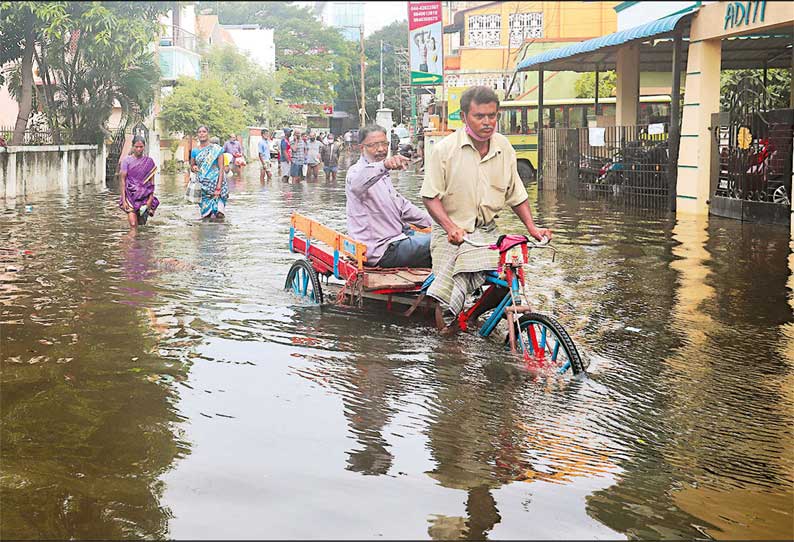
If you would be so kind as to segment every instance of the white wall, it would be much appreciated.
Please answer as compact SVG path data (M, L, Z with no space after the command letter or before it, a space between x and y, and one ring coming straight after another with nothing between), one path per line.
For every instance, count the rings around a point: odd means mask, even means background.
M12 127L15 125L18 113L18 104L11 96L6 85L0 87L0 126L8 126Z
M238 49L246 53L259 65L265 69L271 71L275 71L275 56L274 33L273 29L265 29L253 27L246 27L231 25L224 25L221 27L229 33Z
M197 30L195 6L191 4L181 6L180 19L180 26L185 30L194 34L196 34Z
M690 0L688 1L641 1L622 10L617 13L617 30L619 31L641 25L667 16L697 4L695 1ZM714 2L705 1L701 4L708 4Z
M88 185L105 185L105 175L106 151L104 146L86 145L48 145L46 146L10 146L6 148L0 148L0 199L8 199L57 190L67 192L73 187Z

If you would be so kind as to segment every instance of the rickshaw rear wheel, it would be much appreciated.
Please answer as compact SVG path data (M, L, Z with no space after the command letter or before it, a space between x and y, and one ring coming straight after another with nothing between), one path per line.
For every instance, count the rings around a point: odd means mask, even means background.
M285 290L291 290L299 297L305 298L315 304L323 304L323 296L322 289L318 274L309 261L303 258L295 261L290 268L285 283Z

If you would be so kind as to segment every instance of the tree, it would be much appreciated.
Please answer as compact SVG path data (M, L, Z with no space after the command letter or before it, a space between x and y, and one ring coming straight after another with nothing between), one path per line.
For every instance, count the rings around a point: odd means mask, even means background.
M216 79L195 80L191 78L180 78L172 94L163 100L160 117L166 124L170 132L185 134L192 133L201 125L206 125L211 134L222 137L230 133L240 133L246 125L242 101L227 90L226 86Z
M757 96L759 102L761 97L765 100L767 109L777 109L788 108L791 82L791 72L787 69L768 69L766 85L764 85L763 70L725 70L721 72L721 110L730 111L733 103L738 99L752 99L753 95ZM743 92L749 95L743 97L738 95Z
M252 125L279 126L300 122L300 116L279 99L282 76L278 73L269 73L231 45L224 45L210 49L204 58L207 66L206 71L207 76L224 82L229 90L243 102L245 122Z
M16 96L19 108L12 139L12 145L21 145L24 141L24 135L32 109L33 93L33 57L43 35L56 33L65 16L65 2L55 2L43 3L24 1L15 3L7 2L0 2L0 63L0 67L11 66L6 72L10 73L17 89ZM6 77L4 72L0 70L0 85L4 84Z
M354 56L355 46L344 39L338 30L326 26L316 18L310 9L299 6L293 2L209 2L199 2L199 10L208 9L219 16L219 21L223 24L255 23L274 30L277 70L283 72L281 84L282 97L290 103L305 104L320 104L332 102L335 94L334 87L348 72L351 60Z
M125 3L121 2L19 2L13 3L3 2L0 20L0 38L5 46L7 38L13 46L5 50L0 60L12 63L11 76L18 83L10 88L21 105L17 126L25 126L30 111L32 80L30 57L34 60L43 82L41 104L57 142L63 136L71 143L99 143L108 129L106 125L116 101L120 104L125 117L139 115L150 107L153 101L155 84L159 79L159 68L154 64L150 46L159 33L158 16L168 9L169 5L156 2ZM14 24L25 31L25 39L19 39L20 30L14 30ZM33 21L33 34L29 33L29 24Z
M403 109L402 113L404 117L410 116L410 103L401 103L400 96L400 86L408 82L402 80L397 57L394 51L395 47L407 47L409 36L408 21L400 21L391 24L373 33L365 42L365 53L367 60L365 83L367 98L367 113L373 120L379 105L376 98L380 90L380 45L382 40L384 45L383 62L383 73L384 107L394 109L396 118L400 117L401 104Z
M595 72L586 72L579 76L579 78L575 81L574 86L577 98L595 98ZM599 98L614 96L616 88L616 73L613 71L608 71L604 72L599 72Z

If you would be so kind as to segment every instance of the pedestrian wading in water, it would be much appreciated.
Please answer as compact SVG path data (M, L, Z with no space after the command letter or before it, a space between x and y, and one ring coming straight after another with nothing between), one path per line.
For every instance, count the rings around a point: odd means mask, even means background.
M146 223L149 217L153 215L159 204L158 200L154 195L155 186L154 181L154 175L157 168L152 158L143 155L146 143L142 136L134 136L132 143L132 154L124 158L120 168L122 189L119 206L127 215L131 230Z
M221 219L225 218L225 207L228 196L228 187L226 178L224 174L224 164L223 149L217 144L211 143L208 128L202 125L197 129L197 137L199 141L199 146L191 151L191 170L196 173L202 188L199 206L201 219L210 219L214 218Z

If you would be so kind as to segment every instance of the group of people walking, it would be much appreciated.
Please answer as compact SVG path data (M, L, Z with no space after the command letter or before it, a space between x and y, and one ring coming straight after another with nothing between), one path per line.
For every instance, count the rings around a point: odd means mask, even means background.
M284 128L284 136L279 143L279 168L282 180L287 181L298 182L305 179L310 182L318 180L320 166L322 165L326 181L336 181L342 145L331 133L319 136L311 132L302 135L297 129Z
M297 130L286 128L275 156L272 149L273 135L269 130L263 128L258 146L258 157L260 164L260 182L272 181L272 159L278 159L280 173L284 181L298 182L302 180L317 181L321 164L327 181L336 181L342 144L333 134L302 134ZM242 146L236 135L232 133L222 147L217 137L210 137L209 129L202 125L197 131L198 146L190 151L190 164L191 182L200 185L200 193L197 197L201 219L224 219L229 190L228 180L235 170L239 173L246 164ZM143 155L147 142L140 136L134 136L131 154L124 158L120 165L121 184L123 188L118 205L127 214L130 227L135 228L146 223L160 204L154 194L154 173L158 170L151 157Z

